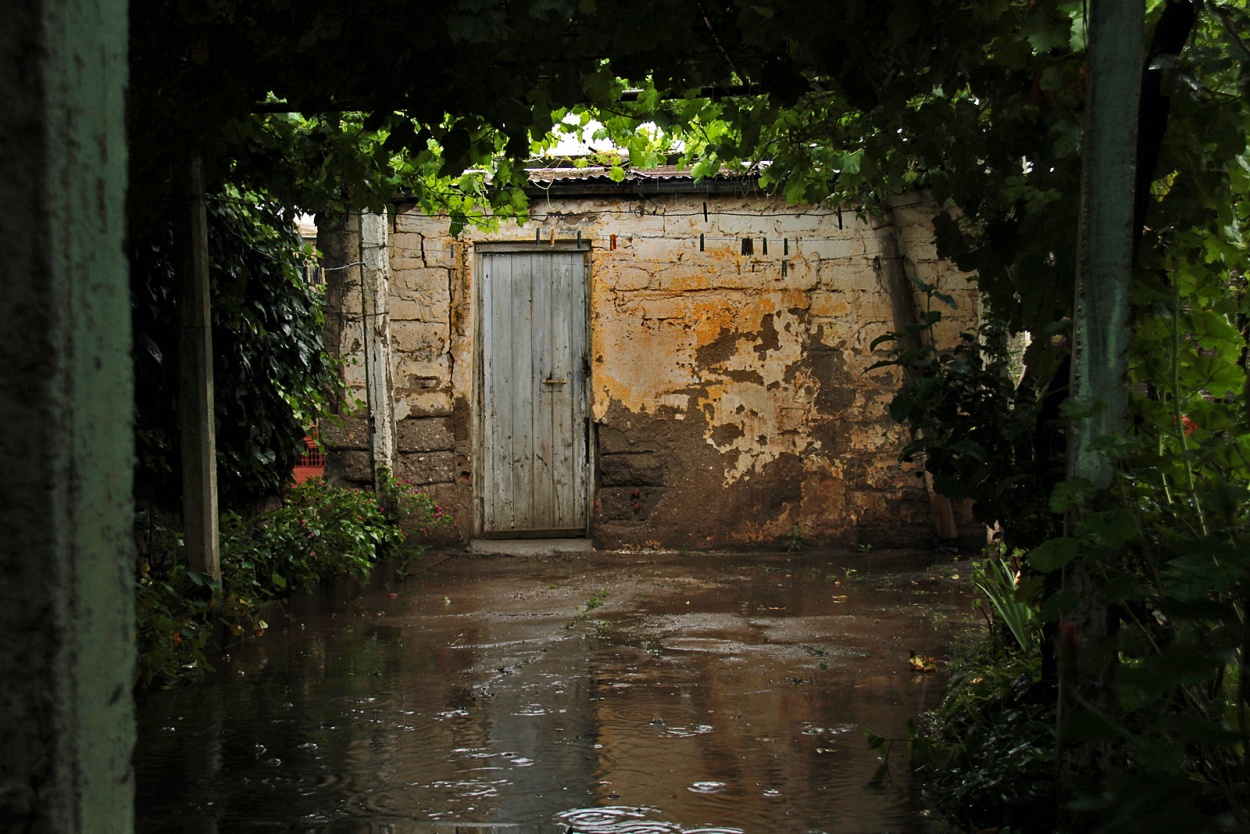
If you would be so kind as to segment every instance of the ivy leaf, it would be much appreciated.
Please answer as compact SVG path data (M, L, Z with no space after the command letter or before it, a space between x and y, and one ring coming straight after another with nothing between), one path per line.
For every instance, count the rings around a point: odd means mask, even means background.
M1043 54L1069 46L1071 31L1071 25L1066 26L1045 18L1039 13L1027 16L1021 25L1021 32L1035 52Z
M1091 539L1094 543L1113 549L1120 547L1138 537L1139 531L1137 517L1125 508L1088 514L1081 519L1076 528L1077 537Z
M1080 506L1089 500L1096 492L1092 483L1086 479L1080 479L1073 481L1065 481L1056 485L1049 500L1049 509L1055 514L1060 515Z
M1031 567L1043 573L1049 573L1058 570L1066 565L1074 559L1078 553L1077 541L1070 538L1060 538L1047 541L1030 551L1026 558Z

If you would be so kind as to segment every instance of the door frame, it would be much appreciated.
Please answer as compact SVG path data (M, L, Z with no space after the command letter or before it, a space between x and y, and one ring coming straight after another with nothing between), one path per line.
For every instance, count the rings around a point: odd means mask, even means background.
M485 286L484 275L484 255L529 255L556 252L583 253L583 290L581 319L585 334L584 351L585 384L582 392L586 459L584 469L585 490L582 496L585 523L581 535L589 538L593 521L593 499L596 481L597 439L592 427L592 380L590 307L591 301L592 245L578 239L550 239L537 243L530 241L478 241L473 244L471 279L473 306L473 378L471 408L472 422L472 503L474 511L473 534L475 538L567 538L566 535L544 535L544 531L485 531L485 459L487 444L485 433L485 344L483 315Z

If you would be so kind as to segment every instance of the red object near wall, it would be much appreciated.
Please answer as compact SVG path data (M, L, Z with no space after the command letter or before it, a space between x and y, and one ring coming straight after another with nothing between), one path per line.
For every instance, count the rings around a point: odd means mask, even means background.
M294 482L300 484L313 477L323 477L325 468L323 455L316 442L311 436L305 436L304 441L308 449L297 464L293 471Z

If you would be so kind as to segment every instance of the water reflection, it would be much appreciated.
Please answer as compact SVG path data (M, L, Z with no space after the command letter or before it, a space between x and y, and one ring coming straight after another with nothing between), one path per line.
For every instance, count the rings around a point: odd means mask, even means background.
M885 735L901 735L906 719L935 702L940 681L908 670L908 650L938 654L949 615L966 601L943 581L901 575L916 565L902 558L874 557L877 576L852 582L824 555L800 559L641 557L453 559L404 582L387 583L353 599L329 599L293 612L289 627L235 653L212 680L194 688L150 695L140 705L137 816L138 831L473 832L840 832L923 831L900 755L889 782L869 786L880 761L856 729L864 724Z

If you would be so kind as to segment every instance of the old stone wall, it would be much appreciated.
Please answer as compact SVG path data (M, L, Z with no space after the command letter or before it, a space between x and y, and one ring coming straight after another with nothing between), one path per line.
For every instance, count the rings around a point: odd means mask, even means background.
M390 307L398 472L424 485L457 511L466 534L473 530L474 397L474 242L582 239L592 245L589 305L591 410L596 444L591 534L601 547L768 548L791 543L855 546L924 545L935 538L929 498L917 468L897 463L905 432L886 415L898 376L868 367L883 357L870 343L896 325L882 261L892 234L908 272L956 297L960 309L946 312L939 339L949 340L976 320L976 296L962 274L938 259L933 245L932 202L920 194L893 205L894 228L848 209L794 207L753 198L677 194L638 199L606 198L552 199L535 205L531 222L450 237L446 219L405 211L396 216L390 237Z

